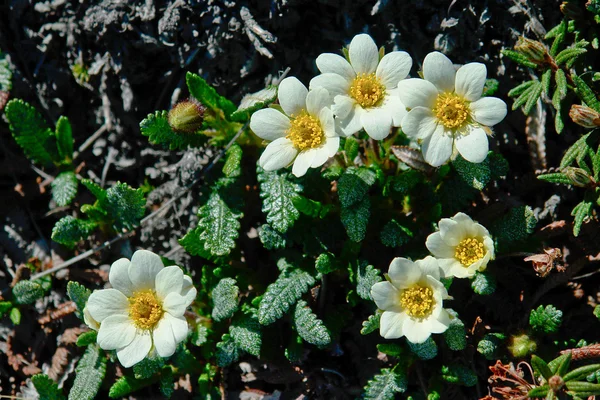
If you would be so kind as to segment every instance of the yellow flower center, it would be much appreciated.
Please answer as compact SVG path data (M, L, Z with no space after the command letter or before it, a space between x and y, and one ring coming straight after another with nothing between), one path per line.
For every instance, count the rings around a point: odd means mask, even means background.
M293 142L293 144L297 150L302 151L306 149L315 148L319 147L324 143L325 137L323 130L318 119L310 115L304 110L300 114L291 120L291 126L288 131L286 137Z
M364 108L368 108L379 105L385 97L385 87L379 78L373 73L369 74L363 73L361 74L357 74L356 78L353 80L349 90L351 97L355 99L358 104Z
M424 318L431 314L435 304L433 296L433 291L429 287L419 286L417 285L402 291L400 298L401 305L406 311L409 316L417 318Z
M455 253L454 257L462 264L467 267L483 258L485 254L485 249L482 241L478 239L474 238L468 238L461 241L455 249Z
M447 128L450 129L457 129L463 127L469 119L469 102L457 94L445 92L447 93L438 94L433 112L439 122Z
M147 330L153 328L160 320L163 314L162 304L157 298L153 290L144 290L133 293L135 294L129 299L130 305L129 310L129 314L135 325L139 328Z

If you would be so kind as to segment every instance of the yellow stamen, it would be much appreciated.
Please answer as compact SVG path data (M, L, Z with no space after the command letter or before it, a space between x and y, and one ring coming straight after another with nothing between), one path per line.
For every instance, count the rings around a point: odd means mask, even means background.
M409 316L417 318L424 318L432 313L435 303L433 296L433 292L429 287L419 286L418 285L409 288L402 291L400 298L401 305L406 311Z
M157 298L153 290L144 290L133 293L135 294L129 299L130 305L129 310L129 314L134 323L138 328L145 329L150 329L154 327L162 317L163 313L162 304Z
M292 141L296 149L300 151L321 146L325 140L325 136L318 119L310 115L304 110L297 116L292 116L291 126L287 132L286 138Z
M468 122L469 116L469 106L467 100L453 93L446 92L439 95L436 100L435 106L432 110L438 121L444 126L449 129L457 129L463 127Z
M381 103L385 96L385 87L379 78L373 73L369 74L363 73L361 74L357 74L356 78L353 80L349 90L351 97L355 99L358 104L364 108L368 108L377 106Z
M462 264L467 267L483 258L485 254L485 249L482 241L476 238L468 238L461 241L455 249L455 253L454 258L458 260Z

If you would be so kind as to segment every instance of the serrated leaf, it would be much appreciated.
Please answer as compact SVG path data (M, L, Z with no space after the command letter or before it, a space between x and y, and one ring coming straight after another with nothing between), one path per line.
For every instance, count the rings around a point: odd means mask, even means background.
M233 339L228 333L222 336L222 341L216 344L217 349L215 355L218 367L226 367L239 359L241 350L236 344Z
M300 299L295 306L294 317L294 326L300 337L308 343L318 346L328 346L331 342L331 335L324 323L312 312L306 301Z
M76 375L73 385L70 390L68 400L90 400L94 399L101 385L105 375L106 369L106 360L97 345L90 345L83 356L78 363L76 369Z
M472 187L480 191L483 190L490 180L491 176L490 164L487 157L482 163L472 163L466 160L460 155L451 163L459 176L468 184ZM488 155L494 153L489 151Z
M548 305L545 307L541 305L536 309L531 311L529 319L529 324L535 331L547 334L556 333L558 330L562 322L562 317L563 313L552 305Z
M526 56L518 52L512 50L506 49L502 49L501 53L505 56L518 63L526 67L531 68L535 68L538 66L534 62L530 61Z
M502 343L505 338L503 334L492 333L488 333L480 340L477 346L477 351L481 354L488 360L494 360L498 358L498 352Z
M562 69L558 69L555 74L556 90L555 94L558 93L558 101L562 100L566 97L568 89L566 76L563 70Z
M573 161L580 160L584 159L588 154L591 155L593 154L593 150L588 142L595 137L591 135L595 132L593 131L584 135L575 142L565 153L562 159L559 167L561 170L571 165Z
M458 351L462 350L466 347L467 343L466 338L466 332L464 324L457 316L453 316L450 321L449 327L444 333L444 338L449 348L454 351Z
M411 351L418 356L421 360L429 360L435 358L438 352L438 348L436 343L430 336L425 342L421 343L413 343L407 340L407 343Z
M58 388L58 384L51 379L45 374L38 374L33 376L32 376L31 380L39 396L39 400L64 400L65 398L63 394L61 389Z
M392 400L396 398L396 393L403 393L407 387L407 378L405 373L398 373L393 370L387 369L382 369L379 374L374 376L372 380L370 380L365 388L365 392L361 398L365 400Z
M173 371L171 368L163 368L159 381L160 385L159 388L161 393L165 398L170 399L175 390L174 385L173 378L174 380Z
M225 176L230 178L237 177L241 175L241 169L242 149L238 144L233 144L226 152L226 158L225 163L223 167L223 172Z
M498 242L504 243L517 242L523 240L533 232L537 223L537 219L535 217L532 209L528 206L512 207L494 226L493 232L498 240Z
M354 162L354 159L358 156L359 150L359 143L354 137L350 136L348 138L347 136L344 146L344 151L348 160L351 162Z
M208 84L203 78L191 72L187 72L186 77L186 82L191 95L198 100L204 105L214 110L220 110L224 112L225 116L229 119L231 115L236 109L235 105L230 101L224 97L220 96L213 87Z
M46 166L52 165L55 158L49 149L53 144L53 134L42 117L34 107L23 101L18 99L13 99L6 104L5 112L11 132L16 142L23 150L26 156L33 161L41 165Z
M207 250L205 250L205 246L204 241L200 239L200 232L198 228L194 228L189 231L184 237L178 240L179 244L190 254L194 256L199 256L208 260L209 260L215 257Z
M563 65L561 64L571 63L575 61L577 57L587 52L587 49L583 48L568 48L563 50L555 57L555 61L558 66Z
M138 226L145 213L145 207L146 201L142 189L134 189L125 183L118 182L114 186L106 190L106 197L104 201L100 201L102 208L105 209L113 221L113 226L118 232L124 229L131 230Z
M386 223L380 233L380 237L381 241L385 246L394 248L402 246L406 244L413 237L413 233L407 228L403 226L393 219Z
M244 313L234 318L230 327L229 328L229 334L235 343L239 348L252 355L259 357L262 343L261 326L256 316L249 313Z
M73 143L72 128L69 120L66 116L61 116L58 120L56 125L55 134L57 143L57 147L58 153L60 158L65 161L70 163L73 157Z
M259 322L264 325L269 325L282 317L285 312L300 299L303 294L307 292L310 287L315 284L315 279L306 271L300 269L296 269L289 272L282 272L275 282L269 285L260 303L258 315Z
M86 347L91 344L96 343L97 339L97 331L93 330L89 330L91 331L84 332L79 335L77 339L76 345L79 347Z
M248 121L253 113L267 106L275 101L277 97L277 86L270 86L257 92L245 95L242 99L236 111L231 116L231 121L244 122Z
M7 57L6 59L6 54L0 51L0 92L10 92L12 88L12 73ZM0 110L2 110L2 104L0 104Z
M142 388L150 385L155 381L152 379L138 380L131 376L122 376L112 385L109 391L109 397L114 399L121 398Z
M529 115L531 111L536 104L541 95L543 90L543 86L541 82L538 82L533 86L531 91L525 104L523 107L523 111L525 115Z
M284 248L286 245L286 240L285 236L276 230L272 228L269 224L263 224L258 231L260 240L264 247L268 250L272 250Z
M359 265L357 269L357 273L356 277L357 283L357 294L363 299L372 301L371 291L371 287L376 283L380 282L382 279L380 275L380 271L371 265Z
M471 282L471 286L473 290L476 294L483 295L489 295L495 292L496 286L496 281L494 277L487 272L477 272Z
M362 326L360 333L363 335L366 335L371 333L378 329L379 329L380 324L380 320L382 312L378 310L375 314L369 316L367 320L363 321Z
M549 69L547 71L543 73L541 81L542 82L543 92L548 96L550 96L551 89L552 71L553 70Z
M573 75L573 80L576 86L575 90L576 94L590 107L596 111L600 113L600 102L593 91L581 77Z
M315 268L318 272L322 274L326 274L330 273L334 271L338 268L334 255L330 253L321 253L317 258L315 262Z
M450 364L452 365L442 367L441 375L443 380L449 383L471 387L476 385L478 380L477 375L469 368L461 364Z
M363 167L357 168L347 168L340 178L337 185L340 202L343 207L349 207L362 201L368 192L370 187L375 183L376 175L372 170Z
M19 282L13 287L12 292L15 299L16 304L33 304L36 300L44 296L44 291L41 285L35 282L24 280Z
M244 214L236 212L227 205L218 192L212 192L207 203L198 210L199 223L196 229L199 234L199 240L203 242L205 250L216 256L228 255L235 246L239 234L240 220Z
M298 194L292 201L295 208L301 213L313 218L319 218L321 219L327 216L333 205L328 204L324 205L317 201L312 200Z
M158 372L159 372L164 365L164 360L160 357L155 357L149 358L147 357L138 363L133 366L134 377L139 380L151 378L153 376Z
M77 194L77 190L78 182L77 178L74 172L70 171L64 171L57 176L51 183L52 189L52 195L54 200L58 206L62 207L70 204Z
M288 180L289 173L266 172L261 169L258 173L258 179L260 183L260 195L263 200L262 212L266 214L266 221L275 229L281 233L285 233L295 222L299 217L299 212L294 205L294 200L302 190L301 186Z
M207 137L198 132L192 133L178 132L174 132L169 124L167 111L157 111L153 114L149 114L145 119L140 122L140 130L143 136L147 136L150 143L155 145L159 145L170 150L182 150L190 147L197 148L203 146L207 141Z
M78 219L71 216L67 216L60 219L53 228L51 239L56 242L72 248L81 240L85 239L98 227L96 222Z
M83 311L90 295L91 295L91 291L82 285L77 282L73 281L69 281L67 285L67 293L69 297L75 304L77 308L76 315L81 319L83 319Z
M584 199L572 210L571 215L575 217L574 222L573 233L576 238L579 235L581 227L584 221L592 215L591 213L593 205L593 203L589 201Z
M572 183L571 181L565 174L561 173L550 173L546 174L542 174L537 176L537 179L548 182L552 183L561 184L571 185Z
M535 80L531 80L522 83L517 86L509 91L507 95L510 97L514 97L520 95L537 82Z
M371 211L370 209L371 205L369 197L364 197L360 202L348 207L342 207L340 214L341 221L345 228L349 238L355 242L359 242L363 240L365 236Z
M212 292L212 299L213 303L212 318L216 321L221 321L228 318L231 318L238 308L238 297L239 291L235 279L229 278L222 278Z

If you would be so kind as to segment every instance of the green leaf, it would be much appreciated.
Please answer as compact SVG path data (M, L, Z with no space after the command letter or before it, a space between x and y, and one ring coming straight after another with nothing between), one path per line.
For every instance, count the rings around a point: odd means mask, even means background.
M349 238L355 242L359 242L363 240L365 236L371 211L370 210L371 203L369 197L365 197L358 203L348 207L342 207L340 214L341 221L345 228Z
M570 47L572 48L567 48L561 51L555 58L556 65L560 65L569 63L573 63L578 57L587 52L587 49L583 48L578 48ZM567 64L570 65L572 64Z
M52 195L54 200L58 206L62 207L67 205L71 203L77 194L77 190L78 182L77 178L74 172L70 171L64 171L59 174L52 182Z
M106 369L106 360L98 345L90 345L83 356L78 363L76 369L76 374L74 382L69 394L69 400L90 400L94 399L101 385L105 375Z
M592 144L596 139L595 131L592 131L578 139L565 153L562 159L559 167L561 170L571 165L575 161L577 161L579 165L588 155L593 158L595 156Z
M7 58L5 54L0 51L0 91L5 92L10 92L12 88L12 72ZM0 103L0 111L3 107Z
M466 338L466 332L464 324L458 317L453 315L450 321L449 327L444 333L444 338L449 348L454 351L458 351L462 350L466 347L467 343Z
M33 376L32 376L31 380L36 390L39 395L39 400L64 400L65 398L63 394L61 389L59 389L57 383L44 374L38 374Z
M463 181L464 181L472 187L480 191L483 190L490 180L491 176L490 163L487 157L482 163L472 163L466 160L460 154L452 163L454 168ZM488 155L494 154L493 152L489 152Z
M568 89L566 76L563 70L562 69L558 69L555 73L556 90L555 95L557 91L558 93L558 101L562 100L566 97Z
M330 253L321 253L317 258L315 262L315 268L319 273L324 274L328 274L338 269L338 264L335 259L334 255Z
M485 84L483 90L482 97L493 96L497 91L499 87L499 81L495 79L486 79Z
M537 82L532 88L532 89L523 108L523 112L525 115L529 115L533 108L536 104L541 95L543 90L543 86L541 82ZM514 110L514 104L513 107Z
M495 292L496 286L496 281L494 277L489 273L484 271L485 272L477 272L471 282L471 286L473 290L476 294L483 295L489 295Z
M140 130L143 136L147 136L150 143L155 145L159 145L170 150L182 150L190 147L197 148L203 146L207 141L207 137L198 132L193 133L179 132L174 132L169 124L167 111L157 111L153 114L149 114L145 119L140 122Z
M228 318L231 318L238 308L238 298L239 290L234 279L230 278L223 278L219 282L212 292L212 299L213 303L212 318L216 321L221 321Z
M296 332L292 331L289 336L288 344L285 350L285 355L288 360L293 363L297 363L297 362L301 361L304 349L303 345L303 341L300 337Z
M154 357L152 358L145 358L140 362L133 366L134 377L139 380L146 379L153 377L157 372L159 372L164 365L164 359L160 357Z
M72 130L71 125L68 118L62 115L57 121L55 133L57 144L58 153L61 159L66 162L70 163L73 157L73 141Z
M231 325L229 328L229 334L237 346L241 349L254 356L259 357L262 343L261 326L256 316L248 312L246 313L238 314L233 320Z
M97 223L92 221L78 219L71 216L65 216L58 221L53 228L51 237L53 241L64 245L71 248L75 246L79 241L87 238L97 227Z
M118 183L106 191L106 197L104 201L100 201L101 206L106 210L113 220L113 226L118 232L124 229L131 230L138 226L145 213L145 207L146 201L142 189L134 189L125 183L116 182Z
M564 382L570 381L574 381L582 379L587 376L594 372L600 371L600 364L590 364L592 365L587 365L574 369L563 375Z
M52 165L55 158L49 150L50 146L54 145L53 140L53 134L42 117L34 107L23 101L18 99L13 99L6 104L5 113L9 122L9 126L13 136L18 145L22 148L26 156L33 161L44 166L48 166Z
M500 334L488 333L480 340L477 346L477 351L481 354L488 360L494 360L498 358L498 352L501 345L502 345L503 335Z
M548 182L552 183L561 184L571 185L572 183L571 181L565 174L561 173L550 173L546 174L542 174L537 176L537 179Z
M566 352L568 353L562 354L549 362L548 365L553 375L565 376L565 375L569 369L572 357L572 352Z
M543 91L548 96L550 96L551 86L552 75L552 71L553 70L549 69L547 71L543 73L541 81L542 81Z
M407 340L407 343L411 351L417 355L420 359L425 360L429 360L435 358L438 352L437 344L435 342L430 336L425 342L421 343L413 343Z
M393 343L384 343L380 344L377 344L377 350L387 355L395 357L399 357L405 353L405 351L400 345Z
M300 195L296 195L292 200L295 209L301 213L313 218L322 218L326 217L333 206L329 204L325 205L317 201L312 200Z
M381 241L385 246L394 248L399 247L408 243L411 238L413 237L413 233L407 228L401 225L393 219L385 224L380 234Z
M162 373L159 380L160 384L159 388L161 393L165 398L170 399L175 390L174 385L173 378L174 380L173 372L172 368L166 367L168 368L163 368Z
M106 200L107 192L107 191L91 180L89 179L82 179L81 183L94 195L99 202L103 202Z
M258 231L260 240L264 247L268 250L272 250L284 248L286 245L286 239L283 234L274 229L268 224L263 224Z
M541 376L545 379L548 380L552 375L552 373L548 365L544 360L539 357L535 355L532 355L531 362L531 366L532 366L535 373Z
M530 326L536 331L542 333L549 334L557 332L562 322L562 311L557 309L552 305L548 305L545 307L541 305L536 309L531 311L529 321Z
M13 306L11 302L9 301L0 301L0 318L4 317L4 316Z
M266 215L266 220L273 228L281 233L285 233L294 223L299 217L299 213L294 204L294 200L302 190L301 186L288 180L289 174L285 173L271 172L266 172L261 169L258 172L258 180L260 183L260 196L263 200L262 210Z
M589 219L592 215L592 211L593 203L585 199L584 199L572 210L571 215L575 217L574 222L573 233L576 238L579 234L583 223L588 217Z
M77 308L76 315L81 319L83 319L83 311L85 307L89 297L91 295L91 291L82 285L77 282L73 281L69 281L67 285L67 293L69 297L75 304Z
M370 380L365 388L365 392L361 398L365 400L392 400L396 398L396 393L402 393L406 391L408 382L406 374L404 372L400 373L395 369L382 369L379 374L374 376L372 380Z
M300 337L308 343L318 346L328 346L331 342L331 335L324 323L312 312L306 301L300 299L295 306L294 317L294 326Z
M315 279L307 272L300 269L295 269L290 272L285 271L280 274L276 281L268 286L259 306L258 318L260 323L264 325L271 324L283 316L286 311L300 299L303 294L307 292L309 288L315 284Z
M93 330L89 330L91 331L84 332L78 336L76 344L79 347L86 347L91 344L96 343L97 339L97 331Z
M475 386L477 383L477 376L471 369L464 365L455 363L447 366L442 366L442 379L449 383L461 385L469 387Z
M218 367L226 367L239 359L241 349L237 345L233 339L229 334L224 334L222 337L222 341L216 344L217 349L215 355Z
M573 80L575 84L575 91L578 96L590 107L596 111L600 113L600 102L593 91L581 77L573 75Z
M187 72L186 77L186 82L191 95L198 100L204 105L214 110L222 110L228 119L236 109L235 105L230 101L224 97L220 96L213 87L208 84L203 78L191 72Z
M19 282L13 287L12 292L15 299L16 304L33 304L36 300L41 298L44 294L43 288L37 283L28 280L24 280Z
M122 376L112 385L109 391L109 397L114 399L121 398L142 388L150 385L155 381L152 379L138 380L131 376Z
M242 149L238 144L233 144L226 152L226 159L225 163L223 167L223 172L225 176L230 178L237 177L241 175L241 169Z
M375 182L376 174L371 170L363 167L357 168L351 167L346 170L339 179L337 184L339 197L342 207L349 207L362 201L365 197L370 188Z
M12 323L16 326L20 324L21 318L21 313L18 307L13 307L10 312L9 317Z
M357 269L357 273L356 277L357 283L357 293L362 299L367 300L373 301L371 294L371 287L376 283L380 282L382 279L380 275L380 271L371 265L359 265Z
M514 97L520 95L536 83L536 80L531 80L522 83L509 91L507 95L510 97Z
M358 156L359 148L359 143L354 137L350 136L348 138L347 136L344 146L344 151L346 154L347 159L351 162L353 162L356 157Z
M379 329L380 324L380 320L382 312L378 310L375 314L369 316L367 320L363 321L362 326L360 333L363 335L366 335L371 333L378 329Z
M277 86L270 86L255 93L245 95L242 99L238 108L231 116L231 121L244 122L249 120L251 115L256 111L266 107L277 99Z
M526 67L531 68L535 68L538 66L534 62L530 61L526 56L519 52L507 49L502 49L501 53L505 56L518 63Z
M203 242L205 250L216 256L228 255L235 246L239 234L240 220L244 214L236 212L229 207L221 197L218 192L214 191L210 196L207 204L201 207L198 212L199 221L196 230L199 235L199 240Z
M534 232L537 221L530 206L520 206L518 207L512 207L507 214L494 224L492 231L499 242L505 244L522 241Z

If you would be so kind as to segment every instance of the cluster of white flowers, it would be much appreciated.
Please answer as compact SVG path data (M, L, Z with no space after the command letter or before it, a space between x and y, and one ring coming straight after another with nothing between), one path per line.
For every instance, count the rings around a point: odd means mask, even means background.
M413 262L404 258L395 258L390 264L386 281L377 283L371 289L371 294L378 308L383 310L380 322L380 335L388 340L403 337L413 343L423 343L434 333L444 333L450 325L451 316L443 307L443 300L449 298L448 293L439 278L472 278L476 272L485 270L489 261L494 258L494 243L487 229L474 221L464 213L458 213L453 217L440 220L439 231L432 234L426 239L426 246L433 255Z
M261 167L270 172L293 164L292 174L302 177L309 168L318 168L337 153L340 138L352 135L363 129L373 139L382 140L390 134L392 127L400 127L407 135L421 143L424 159L433 166L440 166L459 153L468 161L478 163L485 159L489 150L488 137L491 133L490 127L501 121L507 114L506 104L498 98L482 97L486 76L486 67L480 63L468 63L457 70L449 59L439 52L430 53L424 60L422 74L425 79L406 79L412 66L412 59L406 52L396 51L383 55L369 34L360 34L353 38L344 57L330 53L321 54L315 61L321 74L310 80L310 91L295 77L285 78L279 86L278 99L282 112L275 108L260 110L251 116L250 126L256 135L270 142L259 161Z
M102 349L116 351L117 358L124 367L131 367L155 352L161 357L169 357L174 354L177 345L188 336L188 324L184 316L185 310L194 300L197 293L189 276L184 275L182 269L177 266L164 267L160 257L150 251L140 250L135 252L130 260L123 258L113 263L110 269L109 278L112 288L94 291L90 296L84 311L84 319L87 325L98 331L97 342Z

